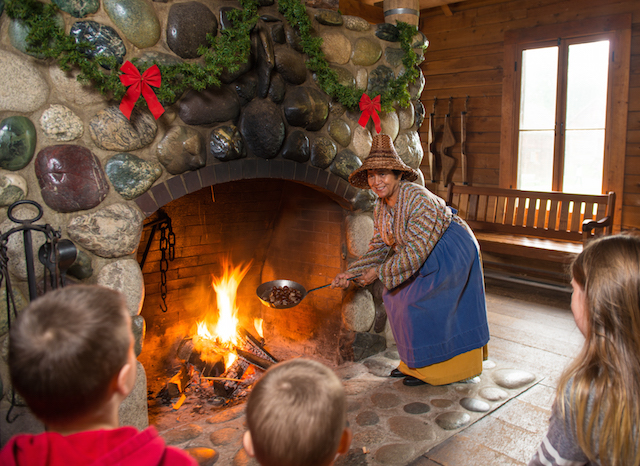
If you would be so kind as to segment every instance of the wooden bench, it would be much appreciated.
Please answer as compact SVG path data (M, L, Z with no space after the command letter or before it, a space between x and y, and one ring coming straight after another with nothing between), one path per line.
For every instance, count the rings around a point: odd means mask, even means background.
M566 264L581 251L586 242L594 237L612 233L615 198L614 191L604 195L587 195L556 192L540 192L459 185L451 183L447 191L447 203L458 210L458 215L468 223L475 233L484 256L488 253L515 256L528 259L520 262L525 265L532 260L540 260Z

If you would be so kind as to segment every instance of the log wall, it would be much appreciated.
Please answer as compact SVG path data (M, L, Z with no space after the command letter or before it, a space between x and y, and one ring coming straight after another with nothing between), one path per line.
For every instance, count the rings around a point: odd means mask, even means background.
M640 2L633 0L616 1L584 0L470 0L450 5L452 15L447 15L441 7L421 11L420 28L430 42L425 55L426 59L421 66L426 78L426 85L421 99L425 107L427 115L433 111L434 97L438 98L436 108L436 148L441 134L441 127L451 96L452 100L451 123L457 143L448 153L458 160L452 176L453 182L461 182L460 157L460 115L468 95L467 131L468 177L471 184L481 186L498 186L500 173L500 140L504 41L505 31L567 22L623 13L632 13L631 62L628 119L624 173L624 193L617 193L622 199L622 229L640 228ZM427 118L419 134L424 144L427 140ZM444 183L427 186L442 195ZM430 173L426 156L421 167L425 174Z

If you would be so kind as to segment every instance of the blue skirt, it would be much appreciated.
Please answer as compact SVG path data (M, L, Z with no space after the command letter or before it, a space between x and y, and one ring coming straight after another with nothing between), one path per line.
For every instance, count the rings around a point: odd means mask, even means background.
M471 232L457 223L452 222L420 269L413 277L391 291L385 290L383 299L401 360L410 368L418 368L445 361L465 352L484 346L489 340L483 273L477 243Z

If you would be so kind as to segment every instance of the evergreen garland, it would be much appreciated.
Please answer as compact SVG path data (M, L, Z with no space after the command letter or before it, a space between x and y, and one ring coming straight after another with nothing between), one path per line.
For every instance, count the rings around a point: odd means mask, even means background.
M85 84L91 84L102 94L116 100L120 100L126 91L119 78L119 68L119 64L114 57L104 57L88 58L85 53L94 47L85 41L77 43L73 37L66 35L58 25L58 7L53 3L45 4L35 0L7 0L5 7L8 16L25 24L29 31L27 39L28 51L38 57L55 59L62 70L68 71L74 67L79 68L78 80ZM162 84L160 88L154 89L160 101L166 104L175 102L187 89L202 90L211 86L220 86L219 76L225 69L232 73L248 61L251 48L250 33L258 21L258 0L238 0L242 8L226 12L233 26L223 30L219 36L207 35L209 47L201 46L198 51L204 63L184 63L172 65L157 64L162 74ZM300 35L302 48L308 57L307 68L315 74L319 88L349 109L356 109L365 90L339 84L337 74L329 65L321 49L322 39L311 35L311 21L303 4L298 0L279 0L279 10L291 25L295 25ZM398 78L391 80L381 96L382 111L391 111L395 102L405 108L409 103L410 97L407 87L419 77L418 57L410 45L417 32L415 27L403 22L398 22L400 44L404 52L403 62L404 71ZM142 73L154 63L147 62L138 64L139 59L135 58L131 60ZM142 96L137 103L144 102Z

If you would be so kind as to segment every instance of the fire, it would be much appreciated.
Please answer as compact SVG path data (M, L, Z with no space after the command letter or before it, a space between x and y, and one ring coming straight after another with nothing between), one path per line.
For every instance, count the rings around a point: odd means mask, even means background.
M259 318L254 318L254 327L261 338L264 338L263 327L263 319Z
M209 347L216 347L231 350L241 342L238 332L238 309L236 305L236 299L238 286L249 270L251 262L246 265L239 265L233 268L227 259L222 263L223 273L221 277L212 276L212 286L216 293L216 298L218 313L217 321L209 315L197 323L197 330L193 340L195 344L204 348ZM233 352L225 352L225 364L228 368L237 357Z

